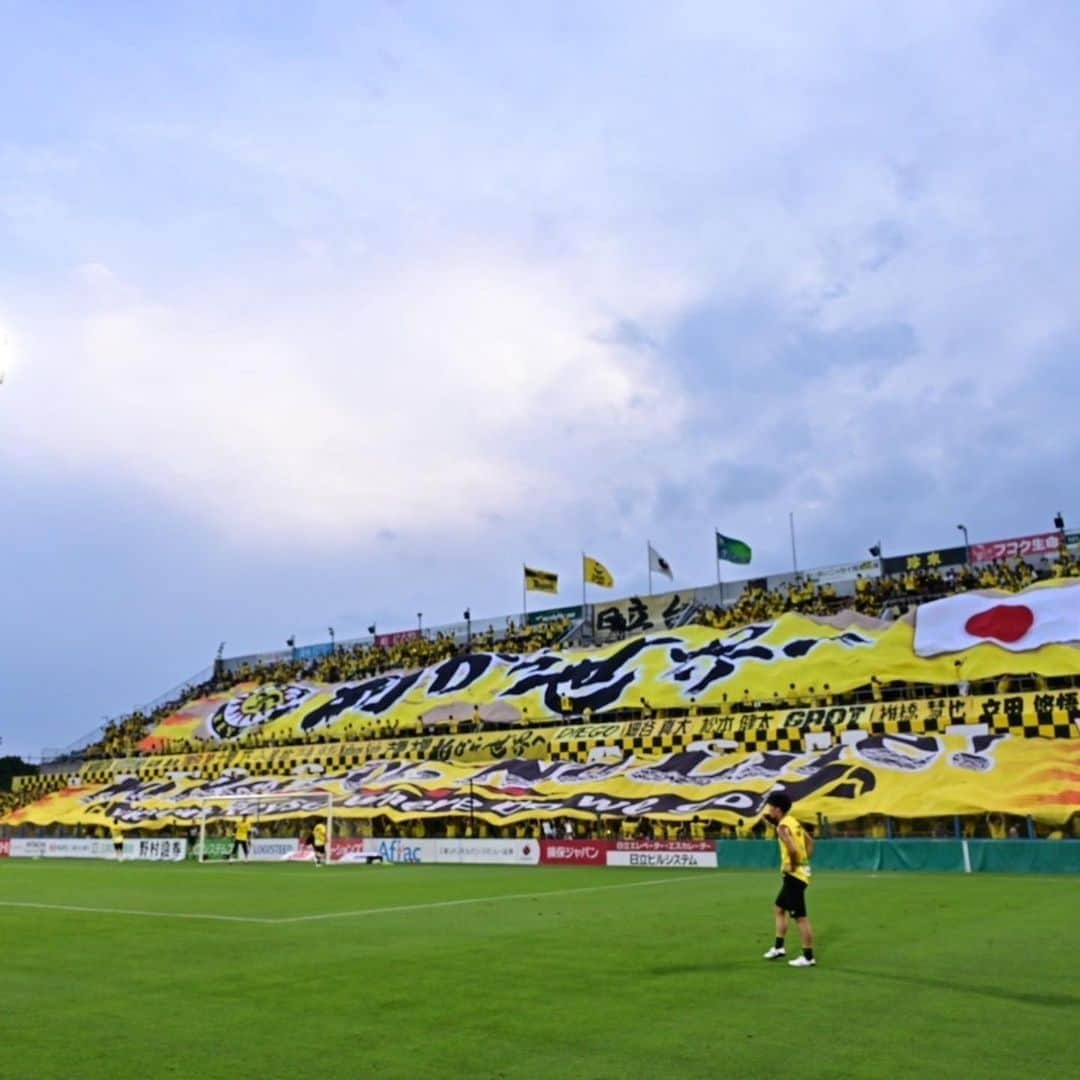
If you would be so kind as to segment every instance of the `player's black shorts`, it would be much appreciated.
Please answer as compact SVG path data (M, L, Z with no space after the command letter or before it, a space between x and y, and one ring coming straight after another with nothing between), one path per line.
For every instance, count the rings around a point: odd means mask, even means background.
M776 906L780 908L795 918L803 918L807 916L805 896L806 884L799 879L784 872L781 888L775 902Z
M325 856L325 845L313 844L314 851L321 856Z

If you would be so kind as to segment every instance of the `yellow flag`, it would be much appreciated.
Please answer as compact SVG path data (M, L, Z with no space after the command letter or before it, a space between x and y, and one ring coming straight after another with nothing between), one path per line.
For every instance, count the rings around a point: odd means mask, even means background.
M543 592L554 594L558 592L558 577L556 573L540 570L532 569L526 566L524 570L526 591Z
M584 565L583 569L584 579L587 583L611 589L614 585L614 579L609 570L597 560L588 556L584 556Z

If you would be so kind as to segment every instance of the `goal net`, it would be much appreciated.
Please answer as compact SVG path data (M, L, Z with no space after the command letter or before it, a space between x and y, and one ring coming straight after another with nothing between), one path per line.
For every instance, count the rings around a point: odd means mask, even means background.
M266 842L273 839L285 840L299 838L301 851L306 837L310 837L318 823L326 826L326 858L330 861L333 839L333 797L330 792L315 790L301 792L239 796L204 796L195 801L199 808L197 850L198 862L226 861L232 858L256 858L260 848L274 847ZM245 853L243 838L246 834L247 838ZM283 858L288 855L279 853L276 857Z

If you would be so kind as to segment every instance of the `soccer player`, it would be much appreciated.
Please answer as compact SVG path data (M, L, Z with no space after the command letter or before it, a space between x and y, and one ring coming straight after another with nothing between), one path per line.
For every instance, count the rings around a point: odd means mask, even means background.
M124 834L117 823L113 823L110 827L111 838L113 843L114 856L117 861L123 861L123 854Z
M249 858L249 844L251 832L251 824L245 817L241 817L235 827L233 846L229 858L234 860L238 855L239 852L242 848L245 861Z
M318 866L326 862L326 845L327 833L325 823L319 822L314 826L312 844L314 853L315 865Z
M764 955L765 959L772 960L786 956L785 939L790 914L796 921L802 946L802 956L790 961L789 966L801 968L815 966L812 929L807 915L805 892L810 881L811 871L809 859L813 848L813 839L791 813L791 799L785 792L772 792L766 800L765 815L776 827L781 859L782 885L775 902L775 943Z

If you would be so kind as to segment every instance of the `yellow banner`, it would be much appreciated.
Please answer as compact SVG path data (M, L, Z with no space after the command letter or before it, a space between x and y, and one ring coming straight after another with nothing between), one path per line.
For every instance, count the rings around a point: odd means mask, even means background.
M614 587L614 580L609 570L597 560L588 556L583 557L583 573L585 582L601 587L608 588Z
M822 702L834 695L859 690L870 693L872 676L885 685L893 681L955 688L957 677L953 654L923 659L913 654L911 625L903 621L887 624L855 617L845 624L788 614L776 621L725 632L698 626L656 629L618 643L591 650L545 651L522 658L484 652L456 657L424 670L387 672L361 681L329 685L303 681L282 685L243 684L230 691L192 702L154 728L139 749L147 751L236 742L255 736L268 739L413 737L434 725L460 724L478 712L487 723L526 727L562 717L561 699L568 696L574 715L640 708L641 698L656 710L729 709L743 703ZM1022 671L1048 676L1080 675L1080 647L1056 644L1016 655L987 643L962 652L964 681L976 682ZM1055 708L1078 717L1077 690L1051 693ZM924 707L916 703L898 703L895 710Z
M558 577L556 573L524 567L525 589L530 591L550 593L554 594L558 592Z
M286 773L300 764L349 765L375 760L490 762L513 758L586 760L594 748L605 747L642 755L670 753L706 740L748 750L802 751L807 745L806 735L823 732L836 739L853 730L876 734L939 734L953 725L985 725L988 731L1027 737L1080 739L1080 709L1077 692L1028 693L986 697L937 699L872 705L819 705L777 711L733 712L721 715L570 724L554 727L436 736L431 735L255 748L241 743L198 743L207 748L194 753L166 753L143 757L86 762L78 773L85 782L105 782L123 775L164 778L175 772L196 772L204 776L220 774L224 769L241 768L253 773ZM15 777L15 791L34 778Z
M875 813L901 818L994 813L1029 815L1043 823L1062 825L1080 808L1080 740L1023 739L1005 734L967 736L869 735L854 744L801 753L732 753L704 744L664 756L585 762L515 759L478 765L452 761L378 761L334 769L316 778L122 780L67 789L3 818L5 824L105 826L112 822L147 828L194 823L203 811L205 796L245 796L244 801L211 803L208 817L255 816L261 819L283 819L325 812L325 800L314 791L333 793L335 819L387 817L395 821L470 815L496 825L540 818L654 817L675 820L697 817L729 824L750 824L759 817L767 792L782 784L806 820L821 815L837 823ZM259 798L268 794L293 794L290 803Z

